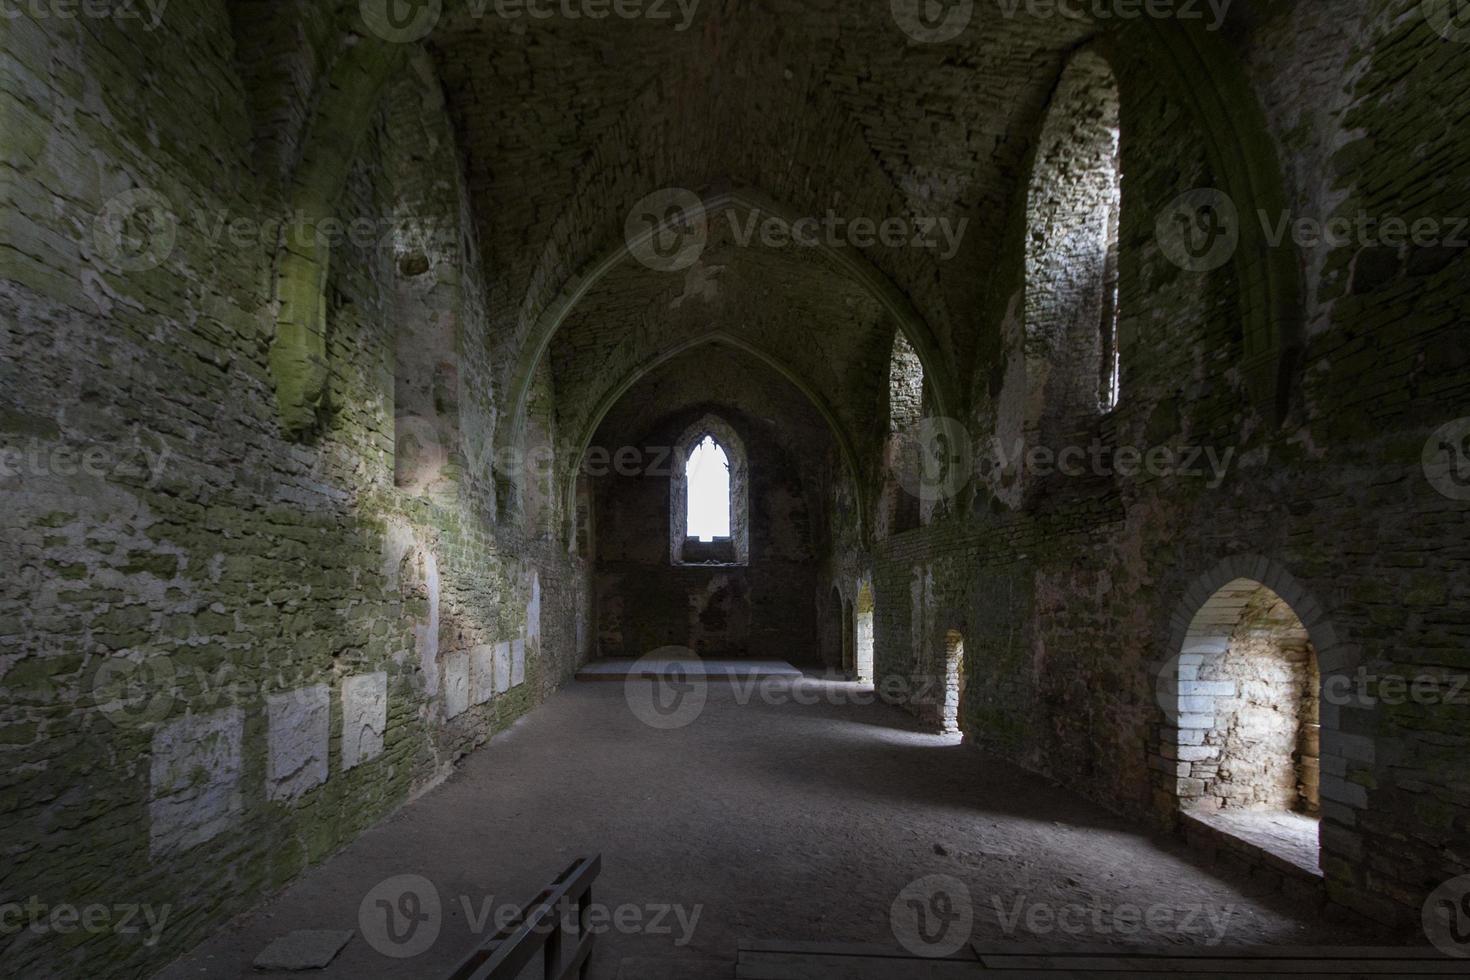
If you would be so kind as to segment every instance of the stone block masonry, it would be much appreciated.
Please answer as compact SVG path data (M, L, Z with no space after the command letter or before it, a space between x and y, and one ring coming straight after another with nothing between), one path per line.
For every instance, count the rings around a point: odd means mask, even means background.
M5 450L0 556L13 572L0 587L0 812L5 828L0 891L61 902L146 903L175 910L154 946L111 932L26 937L8 950L6 969L19 975L144 976L449 773L456 760L536 705L578 666L577 632L588 623L586 572L561 543L496 520L493 480L462 462L491 445L501 383L491 362L475 240L438 84L404 70L384 90L335 206L338 216L381 232L335 248L324 290L326 390L312 431L302 438L282 429L268 351L274 325L274 237L230 234L231 223L287 213L290 172L309 141L307 118L347 38L320 5L242 4L235 23L225 3L170 4L156 31L140 32L121 20L5 18L0 45L0 444ZM434 425L461 464L398 485L396 350L415 343L435 350L426 387L410 378L407 410L441 412ZM170 234L152 238L154 212L125 215L124 241L146 241L142 255L110 248L98 220L145 191L168 205ZM487 649L506 648L504 683L487 682ZM40 461L10 468L12 448ZM402 339L425 323L432 335Z
M1303 671L1210 671L1187 626L1215 592L1242 577L1272 589L1302 620L1326 683L1363 667L1380 676L1470 672L1463 429L1470 397L1465 247L1449 242L1265 242L1260 217L1454 219L1467 213L1464 43L1407 0L1351 5L1242 3L1218 34L1177 23L999 15L980 4L961 38L924 44L896 27L888 4L706 4L687 33L594 22L535 25L451 14L422 43L396 44L360 23L356 1L200 0L160 5L158 22L39 15L66 4L12 4L0 24L0 894L67 902L148 903L177 910L154 947L109 932L18 937L5 962L18 975L143 977L451 773L454 763L542 702L592 651L637 655L667 644L858 668L882 681L948 678L947 636L963 635L965 737L1141 820L1177 825L1181 794L1256 802L1319 790L1325 890L1335 904L1415 929L1425 895L1468 867L1464 702L1322 701L1317 732L1297 733L1298 766L1235 785L1221 774L1251 767L1212 733L1238 700ZM663 447L711 412L739 428L749 461L748 550L735 565L671 563L669 480L647 475L581 480L582 445ZM760 200L785 213L970 228L951 254L879 242L784 249L735 234ZM886 470L894 423L941 411L973 439L974 477L956 494L915 507ZM696 263L672 275L640 265L623 239L635 203L678 186L727 202ZM1022 448L1209 449L1230 465L1217 481L1147 472L1026 472L992 457ZM1241 220L1239 248L1208 270L1169 255L1181 194L1222 193ZM1224 204L1181 227L1228 240ZM1170 718L1158 687L1178 654L1182 698ZM1120 400L1105 404L1109 339L1120 354ZM817 640L817 609L840 612L826 654ZM1115 151L1120 188L1093 181ZM1292 733L1264 720L1280 756Z

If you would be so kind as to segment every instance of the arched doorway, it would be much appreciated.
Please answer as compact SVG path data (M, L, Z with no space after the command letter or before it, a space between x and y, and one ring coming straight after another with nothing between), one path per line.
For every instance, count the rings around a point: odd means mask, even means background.
M946 733L962 733L964 729L963 709L965 688L964 643L962 634L957 630L952 629L947 632L945 640L945 669L943 694L942 725Z
M1314 873L1319 867L1320 704L1322 687L1317 651L1299 614L1280 594L1254 578L1234 578L1213 592L1192 617L1181 649L1166 671L1160 695L1168 721L1161 751L1173 770L1172 789L1180 811L1216 831L1286 859Z
M855 610L855 657L854 670L857 680L864 683L875 683L875 642L874 597L871 584L865 582L860 587Z
M855 674L855 610L852 601L843 601L842 606L842 670L846 673Z
M829 592L825 606L821 611L821 633L820 640L823 663L829 671L841 671L845 669L845 641L844 602L837 587L833 586Z

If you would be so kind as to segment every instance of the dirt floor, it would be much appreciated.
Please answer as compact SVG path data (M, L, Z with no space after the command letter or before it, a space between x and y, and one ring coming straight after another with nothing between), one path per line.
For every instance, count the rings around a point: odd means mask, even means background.
M1361 925L1324 920L1306 903L1195 860L1180 841L1151 835L1040 779L960 744L958 737L922 733L907 713L863 698L857 685L809 679L796 682L797 704L789 681L767 683L768 698L723 681L709 685L704 709L685 727L662 730L640 720L621 683L575 683L466 761L455 778L393 816L249 915L236 921L161 975L170 978L261 976L250 963L271 940L295 929L355 930L356 935L328 969L312 975L340 978L444 977L495 925L478 922L488 910L522 904L578 855L601 853L604 867L593 896L617 925L598 937L594 978L729 977L740 940L783 939L892 944L915 931L912 908L938 912L950 937L1057 945L1084 943L1361 945L1376 941Z

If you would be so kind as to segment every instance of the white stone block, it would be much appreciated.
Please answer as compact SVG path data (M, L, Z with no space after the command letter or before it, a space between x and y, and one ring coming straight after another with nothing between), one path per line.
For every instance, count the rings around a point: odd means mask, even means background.
M525 680L526 653L527 645L524 640L518 639L511 644L511 674L510 683L513 688L522 685Z
M535 649L539 649L541 634L541 589L539 579L539 572L533 569L530 575L530 595L526 612L526 633L527 643Z
M1177 758L1181 761L1189 762L1204 761L1210 761L1217 758L1219 752L1218 747L1201 745L1179 745L1177 749Z
M1181 695L1178 700L1177 710L1185 714L1201 714L1213 712L1215 708L1214 697L1186 696ZM1179 727L1188 727L1182 725Z
M267 799L284 801L296 799L327 780L329 768L330 689L325 683L267 696Z
M445 658L444 664L445 704L446 718L454 718L468 709L470 702L470 657L466 651Z
M473 648L470 655L471 663L472 699L474 704L479 705L488 702L495 693L494 663L494 647L490 645L481 645Z
M497 695L510 690L512 673L511 658L511 644L506 640L495 645L494 652L494 690Z
M381 672L351 677L344 680L342 688L343 718L342 747L342 769L349 770L382 754L387 720L387 673Z
M1178 686L1178 692L1182 695L1188 697L1215 697L1219 696L1234 697L1237 692L1236 683L1229 681L1211 681L1181 680Z
M240 788L244 718L242 709L232 708L217 712L182 718L159 727L152 738L149 793L150 853L154 856L181 851L217 836L235 824L243 808Z

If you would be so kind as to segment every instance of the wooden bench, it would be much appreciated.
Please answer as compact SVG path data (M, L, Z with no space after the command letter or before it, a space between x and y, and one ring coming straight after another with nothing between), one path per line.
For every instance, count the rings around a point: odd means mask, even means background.
M570 980L574 977L586 978L590 969L590 959L595 938L588 926L592 884L602 869L599 855L574 861L555 881L524 906L516 918L478 948L449 976L449 980L518 980L522 972L539 954L543 957L545 980ZM577 911L577 927L573 944L568 944L563 913L573 902Z

